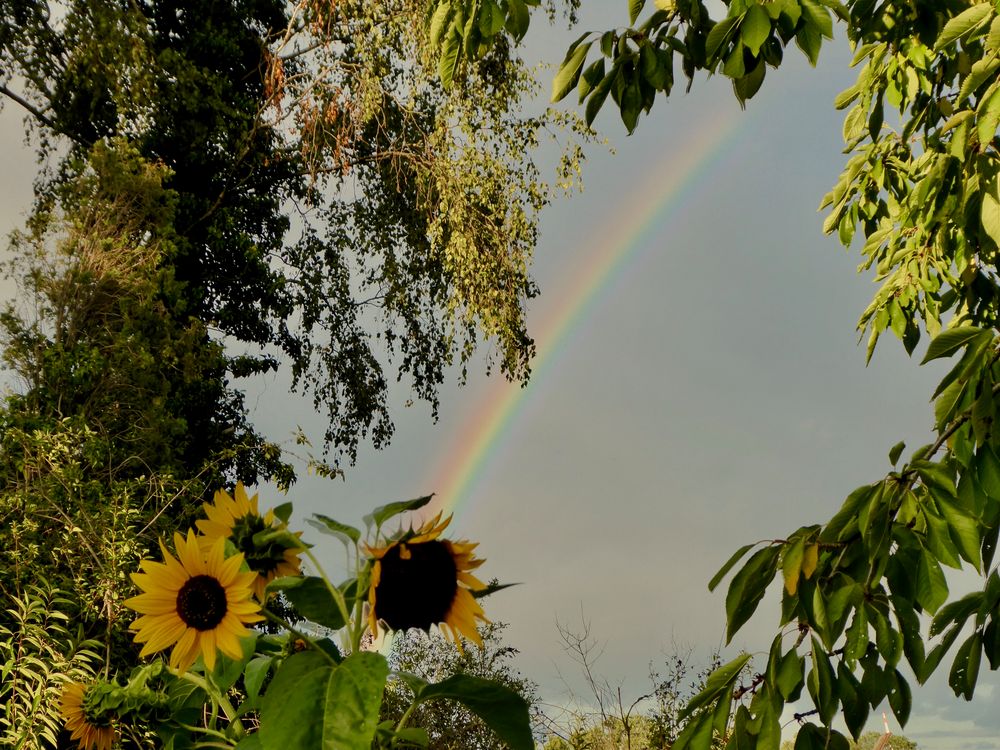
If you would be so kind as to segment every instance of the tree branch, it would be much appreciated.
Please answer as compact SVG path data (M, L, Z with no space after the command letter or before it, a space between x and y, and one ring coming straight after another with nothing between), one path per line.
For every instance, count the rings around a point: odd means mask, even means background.
M46 126L54 130L58 130L53 120L44 114L44 112L38 109L27 100L7 87L6 85L0 84L0 92L18 104L39 121Z

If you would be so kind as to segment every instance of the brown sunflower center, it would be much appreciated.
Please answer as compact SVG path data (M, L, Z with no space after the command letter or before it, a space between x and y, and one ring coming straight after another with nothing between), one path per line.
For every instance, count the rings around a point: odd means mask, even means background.
M178 591L176 605L178 615L185 624L200 631L206 631L215 628L225 617L227 610L226 590L215 577L203 574L191 577Z
M430 626L444 621L454 601L457 590L457 568L450 548L440 541L434 540L407 546L408 558L402 557L400 544L390 548L382 558L380 580L375 593L375 615L393 630L403 630L414 627L429 631Z

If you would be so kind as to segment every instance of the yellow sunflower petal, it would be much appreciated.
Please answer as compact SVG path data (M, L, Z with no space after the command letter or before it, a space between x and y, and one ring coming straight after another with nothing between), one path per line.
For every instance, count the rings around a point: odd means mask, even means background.
M464 571L459 571L457 575L457 579L468 586L471 590L482 590L487 588L487 585L474 576Z
M224 538L229 537L232 532L232 525L212 519L206 520L200 519L195 522L198 530L207 537L213 538L220 537Z
M218 628L210 630L202 631L199 635L200 649L206 669L210 671L215 669L216 647Z
M124 602L126 606L142 614L154 615L174 611L177 597L175 592L154 590L129 598Z
M174 533L175 548L180 562L189 577L204 574L205 570L204 557L201 551L196 537L193 531L189 529L187 539L178 532Z
M180 672L186 672L196 659L198 647L197 631L192 628L187 628L179 639L172 652L170 658L170 666Z

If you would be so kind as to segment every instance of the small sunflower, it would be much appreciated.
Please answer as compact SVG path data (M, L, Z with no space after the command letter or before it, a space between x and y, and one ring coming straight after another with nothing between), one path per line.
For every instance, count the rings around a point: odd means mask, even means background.
M131 629L136 631L135 642L144 644L140 655L144 656L173 646L169 665L181 672L187 671L200 652L208 669L214 669L217 649L236 660L242 657L241 638L250 634L246 624L263 620L259 605L252 600L255 572L240 572L245 558L239 553L228 558L224 556L224 539L218 538L206 552L192 529L185 538L175 531L174 539L177 558L173 557L162 543L163 563L145 560L141 563L142 573L132 574L132 580L145 592L127 600L125 604L142 615L132 623Z
M64 686L60 705L60 713L64 720L66 729L71 732L71 737L83 750L110 750L116 739L117 732L107 717L96 716L87 703L88 686L75 682L69 682Z
M243 555L249 568L258 575L253 583L254 594L260 602L265 602L265 587L273 579L284 576L293 576L301 574L301 564L298 551L273 544L263 549L256 546L253 540L254 535L261 531L281 527L271 510L262 516L258 509L258 495L248 496L242 482L237 482L232 496L222 490L216 492L212 503L203 505L207 519L195 521L198 529L204 536L203 544L209 547L216 538L228 538Z
M475 558L476 543L437 539L451 521L450 516L442 522L440 513L417 530L411 530L382 547L368 547L367 551L373 560L368 598L369 608L369 628L376 637L380 620L390 631L417 628L427 631L435 623L461 648L460 635L482 646L482 639L477 629L477 621L490 622L472 594L487 587L469 572L480 566L485 560Z

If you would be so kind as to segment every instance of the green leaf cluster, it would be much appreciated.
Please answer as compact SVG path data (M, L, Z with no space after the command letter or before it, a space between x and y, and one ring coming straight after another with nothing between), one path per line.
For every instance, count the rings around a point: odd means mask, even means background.
M527 379L533 344L525 325L525 304L537 292L528 272L539 212L556 191L527 156L548 133L563 129L583 133L574 118L555 112L529 117L520 110L535 84L531 72L502 39L523 34L529 15L525 0L483 0L435 4L371 2L215 2L196 13L182 0L133 4L84 2L30 3L2 0L0 9L0 93L28 113L42 150L58 167L39 179L39 217L51 210L61 187L80 173L94 144L122 138L149 162L166 166L164 185L172 194L171 249L159 262L176 282L160 313L175 326L194 321L211 334L202 342L207 352L226 339L239 354L225 357L206 384L205 402L183 413L189 434L210 445L225 430L246 424L232 380L287 367L294 385L328 418L323 447L352 460L362 440L382 447L393 435L387 391L392 376L408 380L414 394L436 409L438 389L450 364L467 365L481 340L495 343L496 367L510 379ZM560 184L576 180L580 151L570 139L557 175ZM459 37L474 59L454 78L453 46ZM239 475L248 482L267 472L245 460Z

